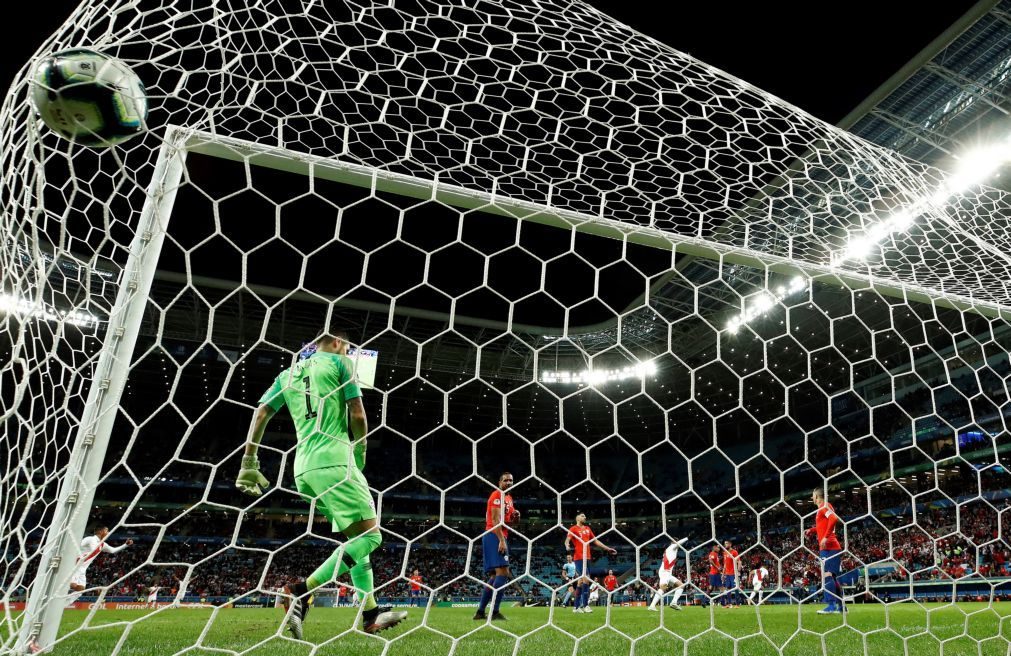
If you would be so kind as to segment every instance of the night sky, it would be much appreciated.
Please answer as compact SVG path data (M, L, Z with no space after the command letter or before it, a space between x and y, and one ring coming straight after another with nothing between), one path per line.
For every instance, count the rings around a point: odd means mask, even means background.
M969 0L947 0L942 3L929 3L929 10L917 0L854 0L844 3L828 3L789 1L772 3L716 2L690 3L654 3L623 0L590 0L589 4L644 33L776 95L830 123L836 123L975 3ZM7 21L2 28L5 56L2 60L2 79L5 87L28 58L79 3L68 0L48 0L45 10L29 21ZM675 11L658 12L653 5L679 5Z

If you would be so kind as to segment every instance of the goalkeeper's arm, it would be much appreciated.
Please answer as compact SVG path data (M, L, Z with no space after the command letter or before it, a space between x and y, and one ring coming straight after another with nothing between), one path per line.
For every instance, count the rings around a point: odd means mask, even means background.
M359 470L364 470L366 462L367 441L366 437L368 430L367 418L361 398L357 397L348 401L349 426L354 440L354 451L355 463Z
M244 454L236 481L236 487L245 493L254 496L260 496L262 492L261 488L266 488L270 482L259 472L259 462L256 454L267 424L275 412L273 408L266 404L262 404L255 411L248 430Z

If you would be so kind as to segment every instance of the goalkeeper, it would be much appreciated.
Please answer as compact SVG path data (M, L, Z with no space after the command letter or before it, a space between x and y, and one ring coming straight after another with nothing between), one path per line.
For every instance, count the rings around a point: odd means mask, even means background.
M407 613L378 607L373 594L373 574L369 556L381 543L374 502L362 471L365 465L367 422L359 388L353 377L353 363L347 355L348 335L342 331L325 334L303 348L296 363L278 375L270 389L263 394L250 426L236 486L247 495L260 496L269 483L259 470L257 451L267 423L281 405L286 405L294 422L297 436L294 461L295 482L299 492L332 522L333 531L344 533L346 541L321 565L302 582L284 587L287 625L295 638L302 639L304 620L311 604L311 592L348 571L362 603L363 631L373 634L395 625L406 618Z

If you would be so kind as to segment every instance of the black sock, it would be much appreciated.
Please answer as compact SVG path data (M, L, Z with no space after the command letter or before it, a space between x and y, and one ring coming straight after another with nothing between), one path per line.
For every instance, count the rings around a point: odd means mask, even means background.
M296 598L300 598L306 595L309 591L306 583L303 581L289 586L289 589Z

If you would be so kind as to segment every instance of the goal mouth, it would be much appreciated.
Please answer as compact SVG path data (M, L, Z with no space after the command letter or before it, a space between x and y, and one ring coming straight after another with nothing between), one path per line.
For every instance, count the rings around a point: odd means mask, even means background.
M331 565L365 575L363 539L325 564L341 543L326 504L354 479L355 520L376 514L383 543L369 558L378 604L426 606L381 636L362 636L356 608L319 608L304 625L307 650L464 652L639 653L1007 651L1007 613L994 601L1011 595L1008 407L1011 393L1011 196L985 185L1006 157L1005 140L964 159L949 174L853 135L615 21L582 2L563 0L161 3L85 0L37 54L83 42L124 64L144 83L150 112L144 131L112 147L68 143L34 112L29 64L16 79L1 114L0 407L5 448L0 450L0 600L4 651L36 643L57 653L287 650L299 617L250 612ZM874 138L925 139L1000 109L995 87L949 95L913 76L873 124L896 123ZM568 529L585 518L595 537L590 576L617 578L611 608L589 617L559 612ZM354 385L368 422L366 454L309 493L294 474L308 446L363 431ZM532 605L471 618L500 568L493 490L510 483L509 529L510 596ZM1007 57L996 48L1007 22L992 14L993 27L951 27L974 71L1006 86ZM329 357L300 361L321 333L349 335L355 382ZM645 611L663 579L680 581L685 613ZM764 580L757 611L725 613L710 606L736 603L756 570ZM79 570L81 539L108 523L107 545L86 574ZM277 377L297 362L300 373L333 364L344 398L307 376ZM335 592L363 581L349 571L322 588L320 606L338 604ZM940 81L955 60L944 55L922 73ZM85 589L70 617L62 617L71 582ZM834 616L832 595L868 606ZM405 596L416 568L425 594Z
M275 579L280 564L334 544L317 507L304 508L285 477L294 442L290 429L276 427L260 451L261 463L281 485L261 503L243 507L220 477L236 465L237 443L221 437L247 421L261 391L325 328L345 328L370 357L366 401L381 408L369 442L388 460L368 478L385 513L384 529L405 559L429 558L460 537L462 553L473 543L469 515L447 515L447 499L470 505L487 493L499 468L512 470L529 513L513 538L535 563L548 537L578 511L612 519L605 538L627 552L665 548L671 530L694 536L689 558L700 560L717 536L745 534L747 557L771 564L779 581L815 555L802 536L812 487L825 487L857 514L851 526L875 537L919 535L902 514L936 508L989 516L994 510L980 485L976 496L959 495L972 475L1002 475L1001 410L992 398L1004 371L987 345L1009 343L1011 332L1002 306L825 264L807 262L365 167L172 127L161 154L175 180L156 178L145 215L155 223L137 236L144 252L135 288L114 283L102 270L50 261L51 275L87 278L100 299L118 293L133 298L125 311L119 297L106 313L60 315L47 306L9 305L21 320L60 321L77 334L110 337L119 317L135 314L136 339L118 342L122 396L106 396L94 410L109 439L94 506L98 512L127 508L119 521L141 541L176 558L175 539L148 530L152 522L189 534L203 530L209 547L181 566L198 581L221 563L245 559ZM868 582L867 592L847 591L846 598L891 596L903 565L885 570L873 549L852 549L846 585ZM288 533L266 546L254 529L257 522L288 522ZM771 592L768 599L798 604L814 598L806 586ZM470 566L439 585L459 591L482 577ZM707 603L717 595L696 579L690 598ZM551 586L530 571L523 581L550 597ZM389 573L379 591L395 588L396 573ZM124 577L160 567L147 561ZM974 376L976 393L960 381Z

